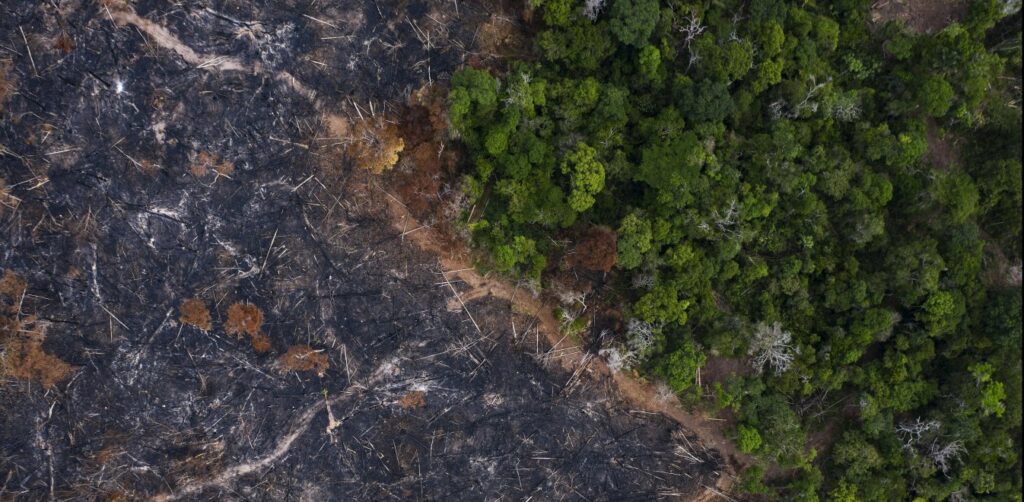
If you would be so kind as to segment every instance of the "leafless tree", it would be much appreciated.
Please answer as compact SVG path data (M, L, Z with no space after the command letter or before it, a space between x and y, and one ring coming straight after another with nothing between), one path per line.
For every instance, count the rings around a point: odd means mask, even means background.
M753 357L752 364L758 373L763 372L765 366L772 368L776 374L780 374L789 368L797 351L791 344L791 333L782 329L781 323L777 322L770 325L762 322L755 327L752 342L748 354Z
M786 100L780 99L769 104L769 110L770 116L773 121L781 118L784 116L788 116L788 112L785 110L787 105Z
M850 96L845 94L841 94L833 105L831 112L834 118L842 122L850 122L859 118L861 113L860 105L855 96Z
M732 238L736 238L740 237L739 232L735 227L736 222L740 212L738 202L734 199L725 211L721 212L717 209L713 210L713 217L715 225L723 235Z
M636 289L651 290L654 286L656 281L656 277L654 273L647 271L643 271L635 274L632 279L632 287Z
M706 27L702 24L702 20L697 16L693 14L681 19L685 24L679 27L678 31L683 34L683 45L688 48L693 41L697 38L705 31Z
M531 76L527 73L524 72L519 74L519 77L518 81L513 81L508 88L508 96L503 100L506 104L523 107L526 104L529 97L529 84L531 80Z
M934 420L923 421L919 416L915 421L903 423L896 426L895 431L902 441L904 449L908 449L919 443L924 435L930 432L937 431L941 426L941 422Z
M598 354L605 358L607 366L611 371L616 372L632 367L635 363L635 355L630 351L625 351L621 350L617 347L608 347L600 350Z
M948 475L949 470L953 467L954 462L960 462L960 456L967 452L961 440L955 440L943 445L937 441L933 442L929 449L928 456L943 473Z
M818 83L815 76L811 76L810 79L811 86L801 101L794 106L790 107L788 102L783 99L776 100L769 105L769 112L772 120L777 120L784 117L790 119L796 119L805 111L816 112L819 107L819 103L815 99L820 91L832 80L829 78L824 82Z
M951 493L948 500L951 502L966 502L973 499L970 495L971 491L970 485L965 485L955 492Z
M649 356L654 347L654 343L655 339L654 334L655 328L651 323L638 319L630 319L627 324L627 344L633 357L638 360L642 360Z
M605 0L585 0L583 15L592 21L596 21L597 18L604 5Z

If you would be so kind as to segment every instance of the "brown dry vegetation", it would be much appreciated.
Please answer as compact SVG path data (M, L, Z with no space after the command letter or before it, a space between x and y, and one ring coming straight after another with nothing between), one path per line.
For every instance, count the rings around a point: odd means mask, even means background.
M63 380L73 371L73 367L55 356L46 353L42 348L41 342L36 340L28 340L16 336L8 340L4 345L5 354L4 367L4 374L20 380L37 382L46 389L50 389Z
M250 342L252 346L257 353L266 353L272 348L271 343L269 337L262 333L258 333L251 336Z
M617 262L616 241L616 233L607 227L595 226L588 229L583 233L569 258L570 262L573 266L579 266L592 271L609 272Z
M493 14L488 21L480 25L476 39L476 45L479 51L471 56L470 63L475 66L482 63L481 56L488 57L522 57L530 52L530 42L524 25L518 21L518 17L499 14Z
M229 161L221 159L218 155L203 151L196 154L195 160L190 167L190 171L195 177L200 178L206 176L212 170L219 177L221 176L230 178L235 168L234 164Z
M180 315L179 319L182 323L194 326L204 331L208 331L212 328L211 315L204 301L198 298L195 298L184 301L180 308Z
M438 200L441 186L439 174L440 170L440 163L436 152L432 147L432 143L422 143L413 149L410 155L411 167L409 171L397 175L395 180L396 190L401 198L417 218L428 219Z
M19 317L22 299L27 289L27 282L8 268L0 282L0 312L9 312L11 316L0 316L0 345L3 349L3 362L0 368L0 374L21 380L36 382L48 390L64 379L74 370L72 366L43 350L42 343L45 336L45 324L37 322L35 316Z
M225 328L227 333L239 336L246 334L251 336L259 334L263 321L263 312L256 306L251 304L238 302L233 304L228 308Z
M411 391L403 396L397 403L404 409L411 409L420 408L426 405L425 394L420 391Z
M443 220L444 204L440 204L445 175L454 170L457 159L455 149L444 148L444 135L447 125L445 89L427 85L412 93L401 117L400 132L405 139L409 154L393 179L393 184L399 196L417 218L429 223L436 216Z
M3 112L5 102L13 93L16 88L16 81L10 70L12 65L10 59L0 59L0 112Z
M64 54L68 54L74 50L76 45L73 39L65 33L63 33L59 36L58 36L54 44L54 48L58 50Z
M283 372L294 371L315 371L321 378L329 367L329 361L327 356L319 351L317 351L306 345L296 345L289 348L287 352L278 358L279 367Z
M139 160L138 167L145 175L153 176L157 174L160 170L160 165L150 160L146 159Z
M357 166L373 173L379 174L393 167L398 161L398 155L404 148L405 144L395 125L378 118L364 118L356 122L352 135L348 139L346 154L355 161Z
M8 269L0 280L0 294L6 297L10 303L7 308L12 312L16 312L21 299L27 288L27 282L12 270Z
M231 305L228 309L225 325L225 332L241 338L245 335L249 335L251 344L256 352L263 353L269 351L271 347L270 339L261 332L263 321L263 312L256 306L251 304L239 302Z

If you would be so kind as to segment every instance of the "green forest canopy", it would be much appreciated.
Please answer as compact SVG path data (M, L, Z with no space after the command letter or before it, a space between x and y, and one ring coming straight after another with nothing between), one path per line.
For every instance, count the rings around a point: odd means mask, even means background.
M498 271L541 281L550 257L561 252L554 237L600 225L616 228L618 262L610 294L623 297L630 328L621 343L639 369L666 382L692 404L701 400L691 375L711 356L747 360L752 371L715 384L715 398L703 404L734 412L736 445L761 460L743 476L742 489L783 500L931 500L983 498L1021 501L1021 111L1020 13L995 0L972 0L963 18L932 34L915 34L895 23L871 23L869 0L808 1L534 0L536 59L509 62L500 75L469 67L451 77L450 120L470 159L463 190L475 201L487 199L469 225L474 242L489 252ZM835 428L821 453L808 446L807 434L828 424ZM789 473L762 481L759 475L772 464Z

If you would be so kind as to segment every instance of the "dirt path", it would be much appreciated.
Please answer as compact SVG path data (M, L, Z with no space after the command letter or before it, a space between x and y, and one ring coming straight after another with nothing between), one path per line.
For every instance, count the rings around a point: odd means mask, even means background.
M457 306L473 299L489 296L511 301L514 310L534 315L538 322L538 329L549 342L566 354L558 360L567 369L574 372L583 364L588 364L587 373L595 379L611 376L619 394L631 405L641 410L664 414L691 431L709 448L717 450L725 460L723 473L715 487L705 487L709 490L698 500L709 500L719 497L730 501L726 493L735 480L736 467L749 464L751 457L739 451L723 433L722 422L703 413L684 410L675 398L666 399L660 395L654 385L642 382L623 372L612 372L602 358L587 358L584 350L562 350L574 343L560 333L560 324L552 313L554 306L505 281L480 274L473 266L470 253L463 245L454 245L433 228L421 224L401 201L385 189L371 182L372 188L382 193L386 201L392 226L402 234L402 239L437 257L444 274L449 281L462 281L469 289L459 294L453 305ZM466 314L473 316L467 307Z

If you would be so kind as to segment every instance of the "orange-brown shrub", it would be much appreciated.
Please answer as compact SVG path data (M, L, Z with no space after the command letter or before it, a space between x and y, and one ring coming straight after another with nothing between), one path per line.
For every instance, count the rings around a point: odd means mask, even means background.
M225 325L226 332L242 338L244 334L249 336L253 347L257 352L262 353L269 351L271 347L270 339L261 332L263 321L263 313L259 308L251 304L239 302L231 305L228 309Z
M63 33L55 39L54 48L60 51L64 54L68 54L73 51L76 45L73 39L65 33Z
M271 348L271 343L269 337L262 333L258 333L251 336L251 340L250 341L252 346L257 353L264 353L268 352Z
M252 336L259 334L263 321L263 312L256 306L251 304L238 302L233 304L228 308L225 326L226 332L240 337L244 334Z
M346 152L356 163L359 167L378 174L393 167L398 161L398 155L404 148L405 144L396 126L380 119L367 118L357 122L353 134L348 140Z
M179 319L182 323L194 326L204 331L208 331L212 328L211 315L204 301L197 298L185 300L180 307L180 315Z
M311 371L315 370L319 376L323 376L329 367L329 361L326 355L311 348L305 345L296 345L289 348L287 352L278 358L279 368L283 371Z
M36 382L46 389L50 389L63 380L73 371L74 367L55 356L46 353L42 347L42 332L34 332L23 328L33 323L33 318L28 318L24 324L16 318L0 318L0 340L3 340L4 355L3 360L3 374L20 380Z
M422 391L411 391L403 396L398 403L404 409L413 409L422 407L426 405L425 396Z

